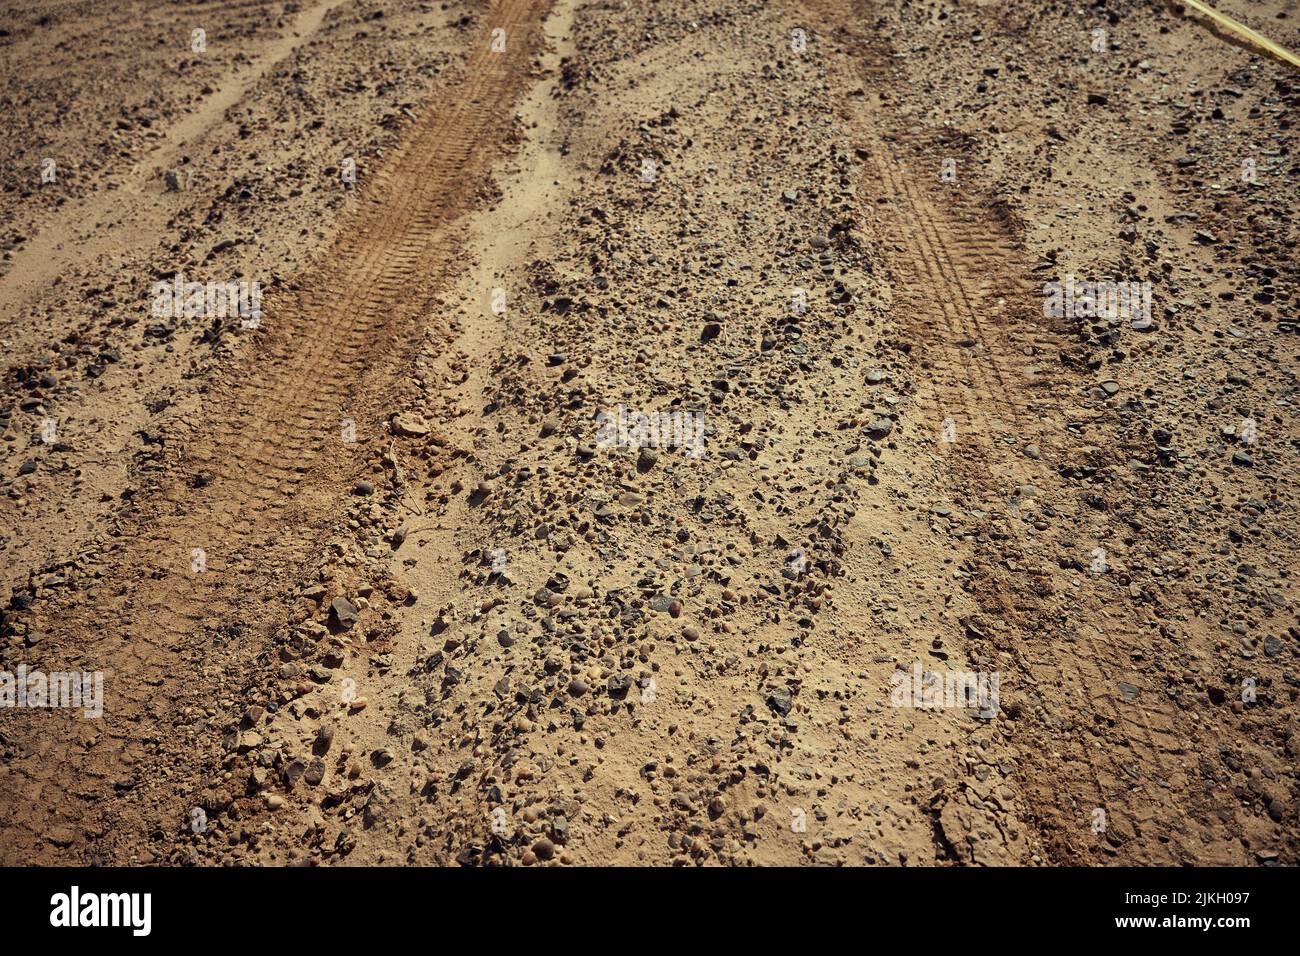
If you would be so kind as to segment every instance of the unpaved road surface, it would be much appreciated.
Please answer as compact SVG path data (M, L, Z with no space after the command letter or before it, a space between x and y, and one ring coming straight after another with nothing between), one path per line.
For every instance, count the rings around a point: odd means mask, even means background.
M0 17L4 77L0 175L0 862L11 864L1278 865L1300 862L1297 347L1300 74L1177 6L1114 0L1086 7L1005 2L498 0L148 4L36 0ZM1300 46L1300 11L1288 0L1217 5L1288 48ZM204 292L171 308L176 282L258 288L252 318ZM79 706L50 688L76 674Z

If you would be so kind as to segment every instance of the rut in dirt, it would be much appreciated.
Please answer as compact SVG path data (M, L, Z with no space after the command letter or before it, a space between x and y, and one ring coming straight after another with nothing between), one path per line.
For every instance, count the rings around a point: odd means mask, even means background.
M1172 758L1194 734L1163 694L1165 676L1145 663L1158 625L1124 605L1082 610L1068 605L1043 575L1021 565L1039 547L1028 514L1019 512L1021 492L1071 511L1079 509L1082 492L1045 462L1079 457L1090 424L1072 399L1069 331L1042 316L1041 277L1011 217L987 184L964 169L953 181L941 176L941 157L966 154L972 144L950 141L947 131L919 126L894 114L884 93L879 105L845 108L868 153L879 230L886 239L896 315L925 356L929 374L916 397L944 459L955 499L990 510L976 538L974 574L968 589L981 609L970 636L972 653L1011 655L1010 697L1016 700L1018 749L1030 767L1021 784L1029 818L1054 862L1077 864L1090 860L1099 837L1089 821L1107 819L1111 848L1131 863L1170 865L1178 861L1175 832L1186 821L1208 821L1231 810L1221 797L1168 788ZM869 98L906 80L885 37L865 34L837 8L814 0L806 4L823 22L837 24ZM1025 453L1040 446L1058 453L1039 456ZM1140 830L1161 839L1135 839Z
M430 299L459 268L456 220L476 205L485 175L510 132L514 104L527 82L547 3L501 0L478 24L460 85L423 109L344 220L335 242L302 274L265 297L261 327L241 360L209 388L209 407L149 490L140 494L112 553L101 556L101 580L64 606L41 600L31 609L30 628L43 634L40 665L47 670L104 671L104 716L93 723L55 712L27 713L0 722L0 737L15 754L5 767L1 863L123 861L142 842L185 830L192 779L164 763L158 741L215 703L202 661L212 648L207 629L237 614L258 577L288 569L307 556L318 532L338 517L347 477L346 417L361 431L382 427L373 393L351 407L364 377L401 366L417 343ZM506 50L492 49L495 30L505 30ZM265 662L270 649L253 646L248 653ZM236 623L234 633L263 644ZM214 749L221 744L209 735L202 745Z

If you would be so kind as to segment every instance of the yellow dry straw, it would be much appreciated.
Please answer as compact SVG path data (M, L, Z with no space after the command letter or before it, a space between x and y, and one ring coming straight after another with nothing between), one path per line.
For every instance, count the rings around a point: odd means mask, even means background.
M1296 67L1300 67L1300 57L1294 54L1235 20L1197 0L1182 0L1180 1L1210 17L1225 27L1281 59Z

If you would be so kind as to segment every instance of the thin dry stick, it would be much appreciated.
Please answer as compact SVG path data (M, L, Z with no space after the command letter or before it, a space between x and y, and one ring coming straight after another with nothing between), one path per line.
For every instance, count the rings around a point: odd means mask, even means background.
M1268 52L1296 67L1300 67L1300 57L1254 31L1245 25L1197 0L1181 0L1183 2Z

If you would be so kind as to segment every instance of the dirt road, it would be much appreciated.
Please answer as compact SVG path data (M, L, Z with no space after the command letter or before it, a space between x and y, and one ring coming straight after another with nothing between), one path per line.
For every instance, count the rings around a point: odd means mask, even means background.
M95 3L37 3L5 28L7 157L0 203L3 473L0 828L3 863L848 865L1293 864L1297 861L1296 455L1296 72L1172 8L1124 2L1081 10L1018 3L464 2L320 3L106 9ZM259 284L257 314L199 308L158 308L172 283ZM102 715L50 705L33 672L102 676ZM1219 5L1292 49L1300 40L1287 2Z

